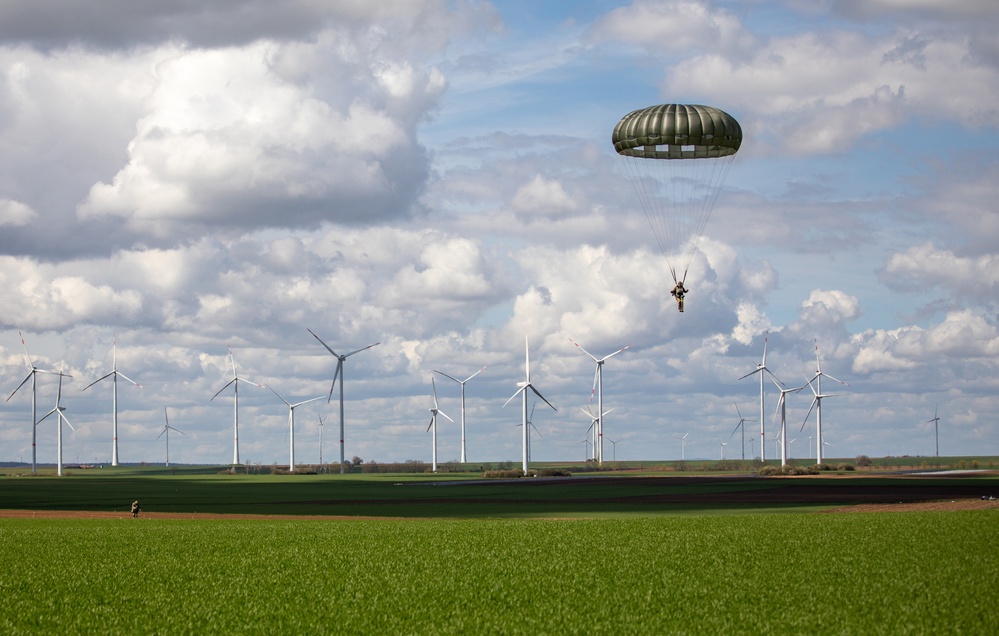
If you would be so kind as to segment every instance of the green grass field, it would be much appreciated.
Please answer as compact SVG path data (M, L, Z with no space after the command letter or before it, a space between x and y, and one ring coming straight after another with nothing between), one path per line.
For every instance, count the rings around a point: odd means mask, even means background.
M0 509L122 511L112 519L0 519L0 633L163 633L580 634L603 633L670 634L856 633L871 634L987 634L999 625L995 591L999 586L999 557L995 548L996 511L815 514L829 505L800 503L749 507L708 501L714 494L794 495L796 488L822 486L862 489L893 485L928 489L963 484L999 493L999 480L995 476L906 479L888 477L780 479L581 479L502 483L460 483L453 477L421 475L217 475L214 469L191 469L174 474L159 469L121 468L117 472L91 471L69 477L0 477ZM142 500L144 512L204 512L385 517L381 519L131 519L126 510L134 498ZM683 492L705 502L678 504L660 498Z
M802 514L731 516L686 516L591 520L494 520L206 521L133 519L89 520L0 520L0 633L165 633L576 634L603 633L674 634L851 633L878 634L992 634L999 620L994 594L999 587L999 558L994 547L996 515L985 512L946 513Z

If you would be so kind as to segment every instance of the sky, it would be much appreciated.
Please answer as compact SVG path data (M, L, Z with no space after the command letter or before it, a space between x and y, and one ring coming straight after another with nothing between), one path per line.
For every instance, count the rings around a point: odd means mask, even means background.
M227 3L2 0L0 8L0 380L0 461L31 461L31 393L25 352L39 369L64 371L64 462L108 463L112 452L112 382L85 387L116 367L143 388L118 382L119 460L126 463L165 461L164 406L171 425L171 462L225 464L234 456L232 388L231 350L239 376L273 389L290 402L325 396L296 410L296 462L317 463L323 416L323 459L338 459L338 391L327 402L337 361L308 331L342 354L380 343L345 359L345 456L380 462L431 460L432 376L443 412L460 422L460 386L433 370L463 379L486 367L466 385L466 449L469 462L520 462L520 397L503 406L524 378L525 339L529 345L532 383L558 411L539 403L533 418L532 460L581 461L587 457L594 364L573 342L600 358L630 345L603 365L606 460L716 459L760 455L759 384L753 372L767 346L767 367L789 387L802 386L817 366L847 385L823 382L825 457L934 455L934 414L938 413L940 455L999 455L999 7L991 0L582 1L563 2L235 0ZM677 312L668 267L610 137L617 121L633 110L660 103L709 104L738 119L745 135L703 234L694 241L685 312ZM288 408L269 389L239 385L239 449L241 463L288 463ZM815 414L802 426L813 396L807 386L787 397L787 434L792 458L815 457ZM438 459L460 458L460 426L439 419ZM52 417L38 425L38 462L56 462L56 428ZM38 375L38 416L56 406L57 378ZM766 453L775 455L777 388L766 393Z

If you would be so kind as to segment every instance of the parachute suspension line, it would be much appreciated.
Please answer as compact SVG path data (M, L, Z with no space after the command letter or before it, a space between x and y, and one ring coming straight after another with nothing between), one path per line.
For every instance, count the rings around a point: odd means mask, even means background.
M730 155L725 157L708 160L694 160L686 163L693 164L699 164L700 171L691 179L692 183L702 184L704 197L701 201L698 213L694 215L697 219L691 230L689 237L693 240L700 238L705 230L712 212L719 197L735 155ZM684 269L684 279L696 253L691 245Z
M661 182L654 170L653 162L644 161L626 157L624 163L640 200L641 206L662 254L667 257L667 265L669 261L668 256L670 252L669 235L669 229L665 224L667 216L658 212L662 204L656 201L660 194Z

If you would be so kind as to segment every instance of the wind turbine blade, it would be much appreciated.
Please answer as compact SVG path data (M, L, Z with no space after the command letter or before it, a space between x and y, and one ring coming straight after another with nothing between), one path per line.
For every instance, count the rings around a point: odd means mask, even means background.
M845 386L850 386L849 384L834 377L828 374L824 373L822 373L822 375L839 383Z
M36 370L32 369L25 378L11 394L6 398L5 402L9 401L13 396L28 380L32 378L32 376Z
M140 384L134 381L129 378L124 374L118 371L115 371L119 376L136 386L141 389L142 389L146 388Z
M758 367L757 369L738 378L740 380L755 374L755 373L760 372L764 370L762 367Z
M229 386L233 384L238 380L235 377L228 382L214 395L213 396L210 401L212 401L220 394Z
M63 422L64 421L73 431L77 430L75 428L64 414L62 409L59 412L59 416Z
M744 419L738 406L737 403L734 402L734 406L735 406L737 410L737 414L739 415L740 419Z
M525 391L528 385L524 385L515 392L503 405L503 407L504 407L518 395L522 392Z
M324 396L320 396L306 400L293 404L289 404L289 408L296 408L301 405L315 401L320 399Z
M105 379L115 374L115 371L111 371L92 382L82 389L81 392L86 390L92 386Z
M592 412L589 408L588 406L584 407L580 407L580 410L590 418L593 420L594 416Z
M237 377L233 379L239 381L261 388L268 388L266 385L260 384L241 377Z
M379 342L374 343L353 351L344 355L343 358L348 357L360 352L371 348L380 344L380 340Z
M525 335L525 358L526 380L526 384L530 385L530 371L529 350L528 339Z
M631 345L630 344L606 356L601 360L604 361L628 349Z
M233 375L234 379L236 376L236 369L234 360L234 356L230 345L229 348L229 355L231 363Z
M612 407L612 408L607 410L603 412L602 416L605 416L614 410L616 407Z
M600 368L598 364L595 368L594 372L593 383L591 389L591 393L590 402L592 402L595 395L595 391L596 391Z
M485 370L487 365L485 365L466 379L464 382L467 382L473 378L484 370Z
M166 433L169 427L167 426L165 426L161 432L157 437L156 439L158 440L159 439Z
M584 348L570 338L567 339L573 344L588 356L595 362L599 362L599 360Z
M557 408L552 405L533 385L528 385L534 393L548 405L552 409L557 412Z
M328 398L328 403L331 401L333 393L338 377L340 376L343 364L343 360L338 357L338 361L335 372L334 377L331 383L331 387Z
M730 436L730 438L733 437L738 430L740 426L744 425L744 420L741 420L736 426Z
M267 388L273 393L284 403L290 407L291 407L291 404L286 400L271 387L269 386L265 388Z
M426 430L428 433L433 426L435 422L435 415L432 415L431 421Z
M447 414L442 411L438 410L437 412L440 416L441 415L453 423L454 423L454 420L447 415Z
M434 373L437 373L454 381L457 383L462 384L462 381L461 381L454 377L448 374L441 371L435 370L434 369Z
M29 369L33 369L33 365L27 350L23 335L20 331L18 331L22 344L25 356L25 360L26 364Z
M434 403L434 408L437 409L439 405L438 402L438 398L436 392L436 388L434 379L432 376L432 384Z
M55 407L47 413L41 418L37 422L40 423L46 419L51 415L54 413L58 412L58 407Z
M768 340L769 330L765 330L765 341L763 354L761 367L766 368L766 359Z
M815 396L808 410L801 426L799 432L803 431L803 429L813 409L818 402L818 396Z
M307 330L311 334L335 357L339 358L340 356L321 339L313 332L307 328Z

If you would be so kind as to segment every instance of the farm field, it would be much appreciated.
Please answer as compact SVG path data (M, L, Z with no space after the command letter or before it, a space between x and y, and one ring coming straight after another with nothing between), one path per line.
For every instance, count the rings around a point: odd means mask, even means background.
M914 634L990 633L999 621L993 590L999 589L999 556L994 548L997 502L979 498L999 491L995 473L922 476L809 477L805 478L588 476L583 478L486 481L427 475L220 475L203 471L173 475L149 469L124 469L115 474L91 472L70 477L2 477L0 512L0 531L0 633L295 633L476 634L689 633L693 634L832 633ZM884 512L953 501L974 503L978 509L950 512ZM126 510L135 497L144 503L137 521ZM822 514L840 509L879 510L860 514Z
M993 591L999 588L999 556L994 548L996 515L994 511L921 513L698 515L576 520L448 519L312 520L0 519L0 631L7 633L295 633L468 634L695 633L699 634L826 633L907 634L991 633L999 619Z

